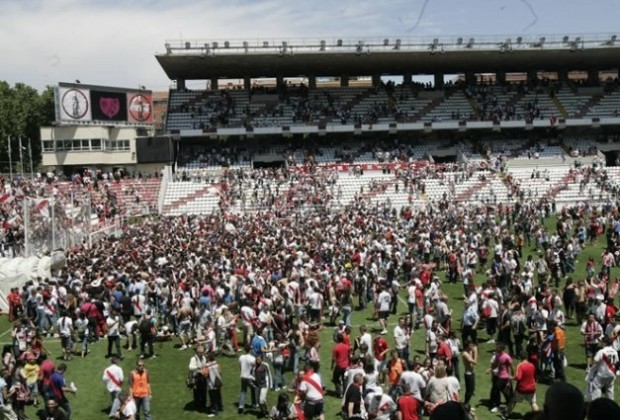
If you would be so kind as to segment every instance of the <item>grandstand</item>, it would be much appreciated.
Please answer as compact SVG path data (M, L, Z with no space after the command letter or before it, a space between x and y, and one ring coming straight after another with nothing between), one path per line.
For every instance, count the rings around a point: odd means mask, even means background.
M551 200L562 207L587 197L601 202L615 197L616 168L607 168L604 183L579 171L584 167L617 166L620 98L617 79L620 49L608 34L583 36L469 37L427 39L333 40L261 40L253 42L223 40L166 42L166 51L155 57L173 82L164 117L127 112L122 118L106 123L104 109L77 116L64 99L69 92L82 92L87 101L93 93L153 99L150 91L61 83L57 90L57 127L42 128L43 163L50 170L46 181L50 186L39 194L64 196L68 216L75 213L85 190L92 201L92 224L122 216L152 214L177 215L300 209L322 206L333 210L363 199L398 209L444 200L507 205L523 199ZM205 89L187 89L187 81L204 80ZM417 80L418 75L431 75L433 83ZM97 177L96 189L84 180ZM160 120L165 122L162 132L154 130Z
M336 181L327 187L326 202L334 209L364 198L400 209L439 200L507 204L526 198L559 201L561 205L573 203L582 198L574 192L581 179L572 172L581 166L614 164L617 154L614 132L619 123L617 48L610 34L582 36L561 36L412 39L352 40L260 40L255 42L222 40L166 42L166 52L155 57L175 85L169 94L166 130L180 145L174 162L177 182L167 183L163 214L206 214L227 210L239 211L264 210L263 197L257 191L230 199L219 189L224 171L265 167L287 167L286 172L259 172L261 177L276 178L317 167L330 168ZM281 187L275 196L270 185L271 201L281 204L293 188ZM205 80L206 89L198 91L185 88L188 80ZM420 74L432 74L434 83L419 83L414 78ZM591 198L606 200L613 198L609 188ZM242 85L232 85L224 79L242 79ZM240 183L237 188L256 189L251 183Z

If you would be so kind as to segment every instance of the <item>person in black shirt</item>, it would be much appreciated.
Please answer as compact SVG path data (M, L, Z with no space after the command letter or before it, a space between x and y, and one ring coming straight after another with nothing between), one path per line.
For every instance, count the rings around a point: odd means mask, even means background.
M363 405L362 387L364 376L360 372L354 376L352 384L346 389L343 410L346 419L363 419L362 413Z
M59 407L57 402L53 399L49 399L46 403L46 407L43 409L38 411L37 415L40 420L63 420L67 419L65 414Z

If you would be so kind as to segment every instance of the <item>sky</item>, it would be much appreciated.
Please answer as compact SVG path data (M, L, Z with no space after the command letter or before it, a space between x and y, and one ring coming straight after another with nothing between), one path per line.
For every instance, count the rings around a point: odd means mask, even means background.
M344 37L367 38L449 36L468 38L475 35L519 35L620 33L617 0L598 0L590 3L580 0L278 0L0 0L0 79L12 85L21 82L41 90L47 86L79 79L82 83L133 88L143 85L154 91L167 90L171 83L155 59L155 54L164 52L166 40L239 40L307 38L314 39Z

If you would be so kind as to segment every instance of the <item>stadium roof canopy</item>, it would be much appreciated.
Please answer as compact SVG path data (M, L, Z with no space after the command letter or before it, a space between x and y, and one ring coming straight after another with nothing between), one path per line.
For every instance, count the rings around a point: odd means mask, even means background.
M173 80L199 80L215 78L326 76L341 76L425 74L438 74L543 71L602 70L618 69L620 65L620 42L614 34L589 34L585 35L499 36L440 37L436 38L335 39L313 40L308 39L207 41L183 40L169 41L165 44L166 53L156 54L156 58L169 78Z

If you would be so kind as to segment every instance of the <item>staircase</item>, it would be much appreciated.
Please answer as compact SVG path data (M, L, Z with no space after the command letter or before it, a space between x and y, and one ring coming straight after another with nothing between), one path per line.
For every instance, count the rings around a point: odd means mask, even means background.
M375 88L373 87L374 88L369 88L365 91L355 97L344 104L348 109L352 109L356 106L360 104L364 99L366 99L375 94Z
M554 95L549 95L560 114L561 117L565 119L569 116L564 106L558 98Z
M589 98L587 102L582 106L576 115L576 118L581 118L585 117L589 110L594 106L598 105L604 96L603 94L596 94Z
M480 181L475 184L471 187L455 196L453 201L459 202L468 201L474 192L482 189L491 183L492 180L486 179L481 181Z
M547 191L543 196L543 198L549 201L553 200L560 192L567 189L569 183L575 182L575 175L570 173L562 178L555 186Z
M164 205L162 209L162 214L169 214L173 210L204 195L209 193L209 191L215 186L211 185L205 185L205 186L189 194Z
M435 98L420 109L411 117L411 121L414 122L419 121L421 120L423 116L427 114L433 110L438 106L445 100L448 98L446 97L442 97L444 98Z
M474 100L471 96L467 95L466 96L466 97L471 108L477 120L480 120L481 118L480 108L476 100Z
M365 192L358 197L362 200L368 200L381 194L385 192L389 188L397 183L399 179L391 178L380 183L373 189L369 191Z
M517 93L511 97L507 102L506 100L505 106L511 108L517 106L515 105L521 101L521 100L525 95L525 93L524 93L520 92L522 93Z

